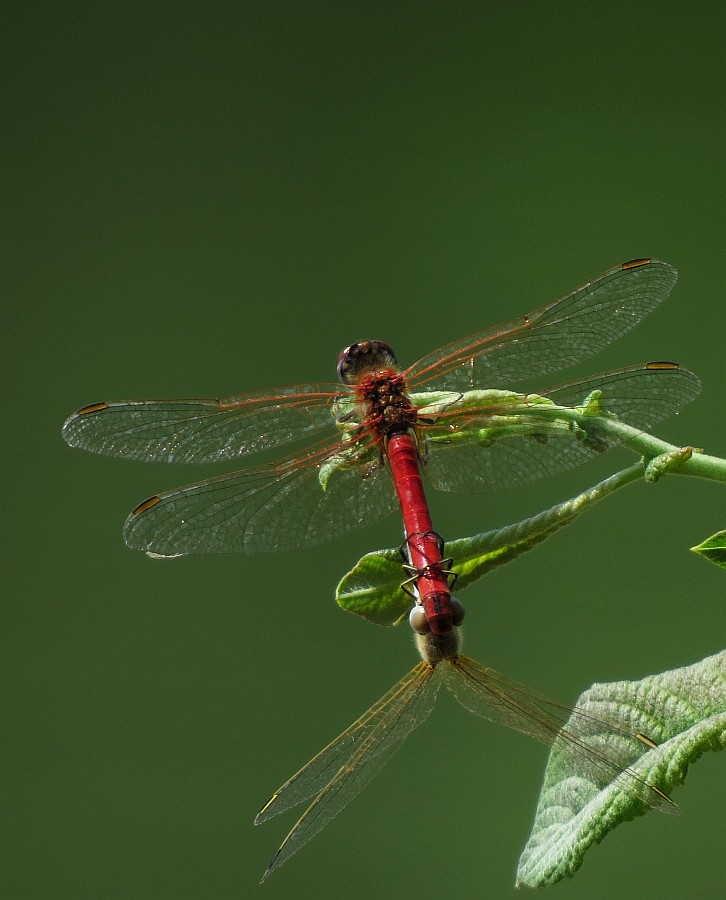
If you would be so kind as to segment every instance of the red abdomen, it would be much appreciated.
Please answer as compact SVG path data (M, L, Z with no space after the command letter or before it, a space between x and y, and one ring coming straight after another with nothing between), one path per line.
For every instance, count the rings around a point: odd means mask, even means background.
M442 566L441 542L434 530L425 494L417 449L413 437L408 433L397 433L388 438L386 452L394 483L401 507L411 566L418 571L416 584L428 622L433 634L449 634L453 625L452 606L448 580Z

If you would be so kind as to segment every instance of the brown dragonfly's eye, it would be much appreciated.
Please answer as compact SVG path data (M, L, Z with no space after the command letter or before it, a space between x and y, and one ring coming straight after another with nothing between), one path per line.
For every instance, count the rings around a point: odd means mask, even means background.
M337 370L339 379L342 383L350 385L354 384L367 372L379 369L389 369L397 367L397 360L394 352L388 344L382 341L373 340L354 343L342 350L338 357Z
M428 622L425 612L422 606L415 604L411 610L409 616L409 622L410 626L415 633L422 634L427 634L431 632L431 627Z

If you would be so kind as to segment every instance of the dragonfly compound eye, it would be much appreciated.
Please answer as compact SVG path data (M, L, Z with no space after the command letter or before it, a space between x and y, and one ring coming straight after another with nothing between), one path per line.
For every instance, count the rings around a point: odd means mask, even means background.
M451 599L453 625L458 627L462 624L465 613L464 605L456 598L452 596Z
M365 372L379 370L388 370L397 368L397 360L394 352L388 344L382 341L372 340L354 343L342 350L338 357L337 370L339 379L342 383L351 385L356 383Z
M409 622L413 631L418 634L426 634L430 632L431 628L427 620L423 607L416 604L412 609L409 615Z

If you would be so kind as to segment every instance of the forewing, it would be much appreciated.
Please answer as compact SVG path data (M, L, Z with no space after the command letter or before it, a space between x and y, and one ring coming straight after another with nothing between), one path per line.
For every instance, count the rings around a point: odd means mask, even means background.
M235 458L309 437L334 425L330 410L332 401L342 389L331 384L314 384L288 387L221 398L159 401L124 401L92 404L73 414L63 426L63 437L69 444L95 453L139 460L181 463L211 463Z
M250 553L294 549L318 544L388 514L395 509L396 500L388 468L381 464L354 466L334 470L327 479L321 479L321 467L327 465L339 448L339 442L326 442L303 457L287 457L275 463L220 476L163 493L141 503L129 516L124 527L124 539L130 547L161 556L227 552Z
M654 745L637 728L617 723L561 705L490 668L485 667L468 657L462 656L446 664L446 686L466 709L491 721L528 735L549 746L555 744L575 773L584 775L601 789L614 783L627 793L637 797L652 807L668 813L677 813L679 807L658 788L638 776L629 767Z
M255 820L257 824L315 795L314 800L287 836L265 872L263 880L299 850L350 802L384 766L412 730L424 721L432 709L439 686L438 670L431 670L425 663L419 663L416 667L334 741L280 788L262 809Z
M447 441L446 434L464 427L473 434L477 428L486 429L491 423L491 415L507 415L506 406L458 412L453 404L433 425L421 427L423 435L438 436L439 440L428 442L429 456L425 471L435 487L441 490L479 492L524 484L574 468L618 444L616 438L600 430L597 440L584 440L563 421L538 430L537 425L506 431L491 443ZM602 405L605 412L634 427L646 430L675 413L698 395L701 385L697 375L673 363L648 363L565 384L538 393L560 406L571 407L583 404L592 391L602 391Z
M572 365L594 354L632 329L669 294L677 280L676 270L667 263L656 260L636 260L613 268L568 294L529 314L448 344L421 359L406 371L405 376L410 390L417 390L424 386L428 389L508 388L527 378L534 378Z

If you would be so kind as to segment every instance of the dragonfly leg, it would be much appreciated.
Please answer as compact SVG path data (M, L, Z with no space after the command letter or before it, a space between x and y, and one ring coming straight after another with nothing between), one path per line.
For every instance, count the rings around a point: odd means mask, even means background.
M438 541L439 555L443 557L445 543L443 539L438 533L432 531L427 533L418 532L408 536L399 548L399 552L404 560L402 566L404 570L410 577L400 584L401 589L413 599L417 601L417 596L412 587L419 578L436 574L446 576L449 588L452 590L459 576L452 568L454 562L453 557L442 558L437 561L422 567L417 567L410 564L408 545L411 538L424 539L433 537Z

